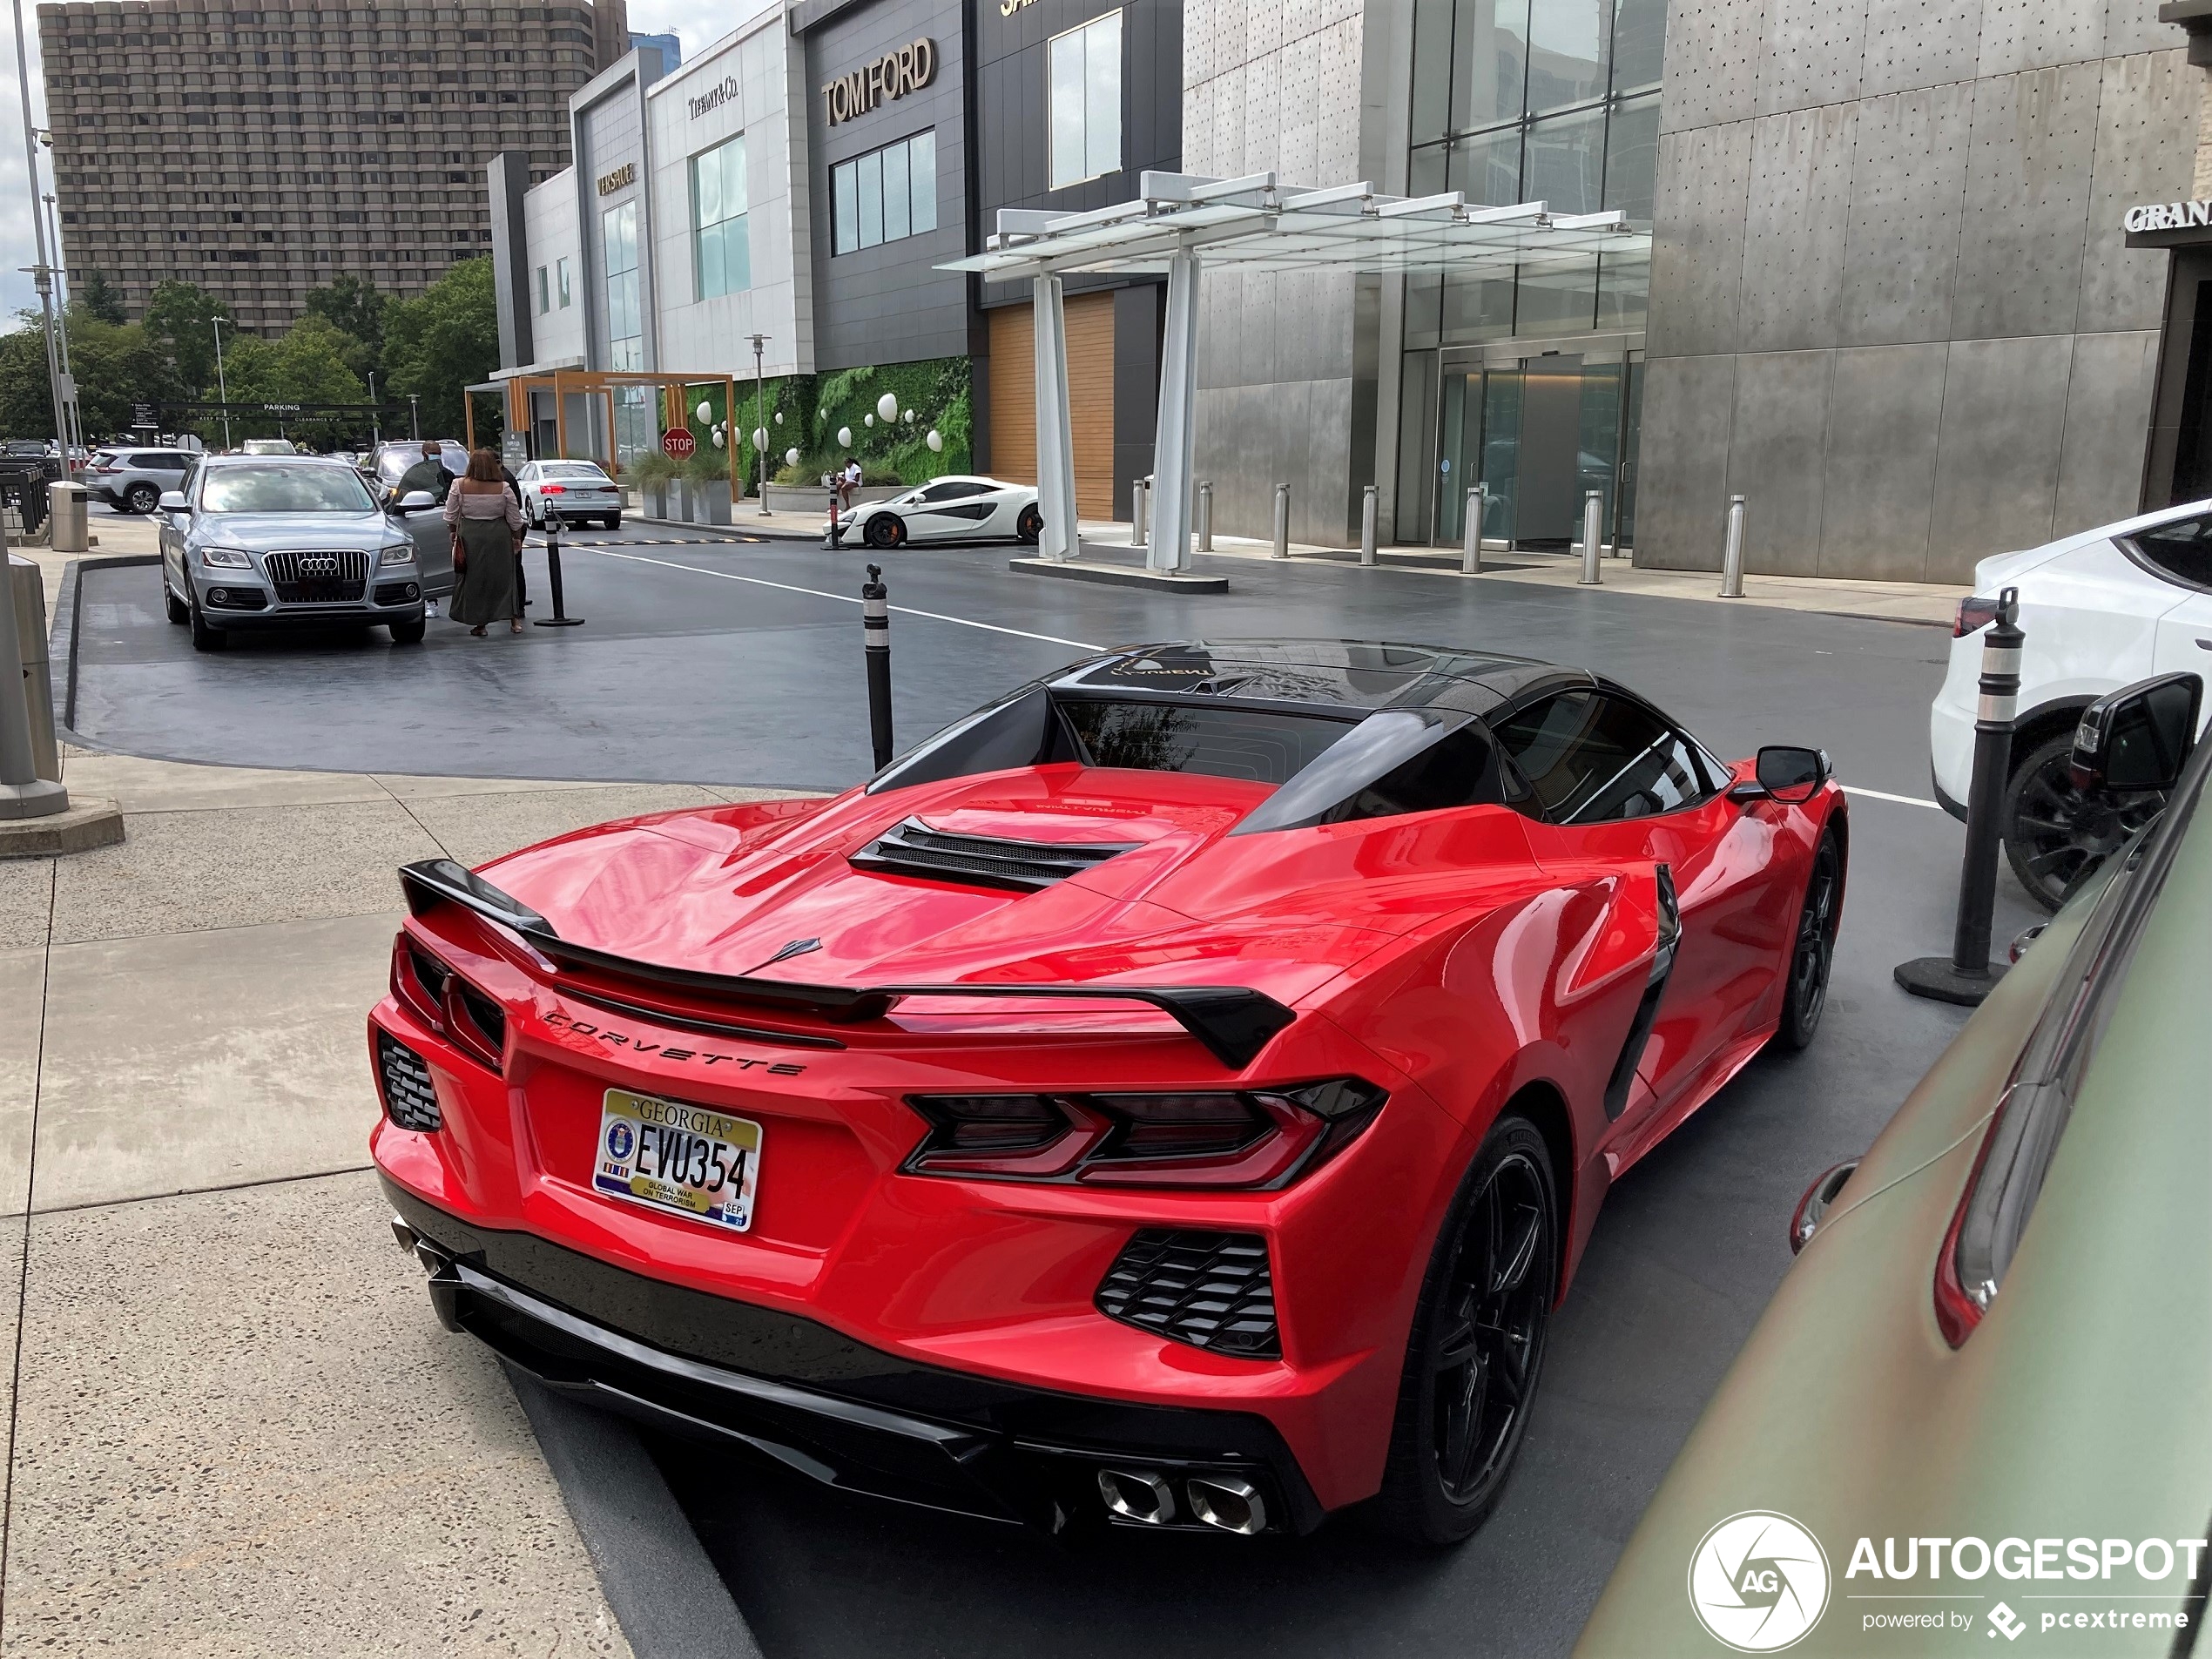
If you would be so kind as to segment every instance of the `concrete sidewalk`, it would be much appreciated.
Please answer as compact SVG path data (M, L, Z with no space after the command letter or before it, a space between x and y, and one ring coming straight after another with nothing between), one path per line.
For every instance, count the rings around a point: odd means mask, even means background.
M631 1652L513 1393L486 1351L435 1325L415 1266L394 1247L365 1149L378 1109L366 1056L364 1015L381 992L400 913L394 866L441 853L473 863L543 836L625 813L759 796L771 792L243 771L72 752L66 764L71 788L118 799L129 816L125 844L71 859L0 862L0 1325L13 1345L0 1385L9 1414L0 1654L626 1656Z

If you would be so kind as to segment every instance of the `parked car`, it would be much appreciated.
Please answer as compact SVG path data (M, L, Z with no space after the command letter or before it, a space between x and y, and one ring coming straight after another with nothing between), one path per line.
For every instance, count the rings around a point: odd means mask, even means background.
M2077 877L2154 813L2161 802L2155 792L2086 800L2067 779L2074 727L2092 699L2154 672L2212 670L2212 502L2196 502L2060 538L2040 548L1983 560L1976 566L1973 596L1960 604L1946 680L1931 709L1931 745L1936 798L1961 819L1970 780L1984 629L1993 618L2002 590L2018 588L2022 631L2021 682L2002 829L2010 864L2028 894L2046 908L2056 908Z
M424 637L428 581L407 518L379 508L355 469L322 458L218 456L202 460L184 489L165 495L159 536L165 601L170 622L190 627L195 649L220 650L233 631L262 629L388 626L395 644L415 644ZM402 504L413 516L435 520L441 545L446 529L423 491ZM444 580L451 583L449 554Z
M1042 531L1036 486L1012 484L983 476L947 475L880 502L859 506L844 520L846 539L856 537L873 549L888 550L921 542L962 542L995 539L1035 543Z
M623 491L596 463L587 461L550 460L528 462L515 471L523 493L525 514L533 527L544 529L549 512L564 524L573 528L590 520L610 529L619 529L624 498Z
M0 445L0 455L11 462L36 463L38 475L50 482L60 481L64 469L58 452L53 443L37 440L14 440ZM82 459L81 451L76 458Z
M199 457L179 448L116 448L95 451L83 477L90 496L122 512L142 516L155 511L163 494L180 489L186 473Z
M462 446L442 440L388 442L377 447L365 469L374 478L374 487L381 498L388 501L396 496L398 484L407 471L423 457L426 450L435 450L450 479L466 469L467 455ZM443 491L437 491L438 504L442 505Z
M2207 1515L2212 1509L2212 1318L2194 1287L2196 1264L2212 1258L2212 1210L2203 1197L2212 1135L2204 1095L2212 1057L2203 988L2212 979L2212 811L2205 802L2212 744L2188 753L2200 691L2195 676L2170 676L2114 694L2081 722L2082 789L2155 786L2171 796L2161 814L2101 862L2008 972L1863 1157L1817 1179L1790 1224L1798 1256L1649 1505L1581 1635L1582 1658L1716 1651L1692 1620L1742 1649L1812 1655L1976 1650L2024 1621L2097 1656L2201 1653ZM1746 1514L1777 1522L1746 1559L1730 1550L1707 1600L1692 1567L1724 1522ZM1959 1613L1951 1640L1909 1635L1946 1608ZM1754 1557L1761 1576L1745 1595L1737 1574Z
M289 440L280 438L249 438L242 442L238 453L251 456L276 456L289 455L300 453L297 446Z
M1468 651L1331 641L1158 644L1106 653L1015 691L837 799L723 806L598 826L469 869L440 860L401 872L409 910L368 1040L386 1112L371 1141L403 1243L421 1257L440 1315L559 1388L734 1435L833 1484L1013 1521L1298 1533L1363 1500L1405 1537L1444 1543L1473 1533L1505 1489L1539 1379L1549 1319L1610 1184L1770 1042L1809 1043L1820 1019L1845 879L1845 802L1817 750L1775 747L1731 766L1632 692L1583 671Z

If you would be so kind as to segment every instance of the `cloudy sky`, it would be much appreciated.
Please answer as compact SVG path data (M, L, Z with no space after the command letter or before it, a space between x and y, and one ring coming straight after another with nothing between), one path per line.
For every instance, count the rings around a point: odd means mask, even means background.
M37 254L23 146L21 106L12 50L15 45L13 20L10 21L10 57L0 71L0 326L11 321L16 312L37 304L32 280L18 268L34 265ZM751 14L756 7L742 4L734 8L725 0L630 0L630 25L637 32L676 32L686 58L729 31L734 17ZM45 118L34 0L12 0L25 31L34 123L43 126ZM40 166L42 188L51 192L53 179L42 155Z

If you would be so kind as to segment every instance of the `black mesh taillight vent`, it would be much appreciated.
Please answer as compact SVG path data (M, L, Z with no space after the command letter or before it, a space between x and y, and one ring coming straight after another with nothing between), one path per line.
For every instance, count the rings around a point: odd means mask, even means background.
M1109 1318L1199 1347L1244 1357L1277 1359L1281 1352L1265 1239L1255 1235L1148 1228L1137 1232L1121 1252L1096 1292L1096 1306Z
M488 1045L495 1065L503 1050L505 1021L503 1012L498 1004L464 981L456 981L455 987L456 999L463 1014L476 1028Z
M442 1128L442 1116L430 1073L420 1055L381 1030L377 1034L378 1068L387 1116L400 1128L423 1132L436 1131Z
M1136 844L1091 844L1041 843L944 833L910 818L849 858L856 868L965 884L1030 891L1045 888L1130 849Z

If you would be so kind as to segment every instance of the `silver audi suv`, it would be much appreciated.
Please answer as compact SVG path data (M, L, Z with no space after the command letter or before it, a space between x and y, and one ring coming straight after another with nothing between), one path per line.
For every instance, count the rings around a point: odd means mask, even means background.
M159 531L165 599L170 621L191 626L193 645L202 651L221 650L233 631L288 627L326 629L386 625L395 644L415 644L425 637L425 595L450 586L449 556L442 571L426 571L423 543L447 545L428 492L415 492L388 512L379 509L358 470L339 461L309 457L271 458L239 455L203 458L177 489L160 497Z

